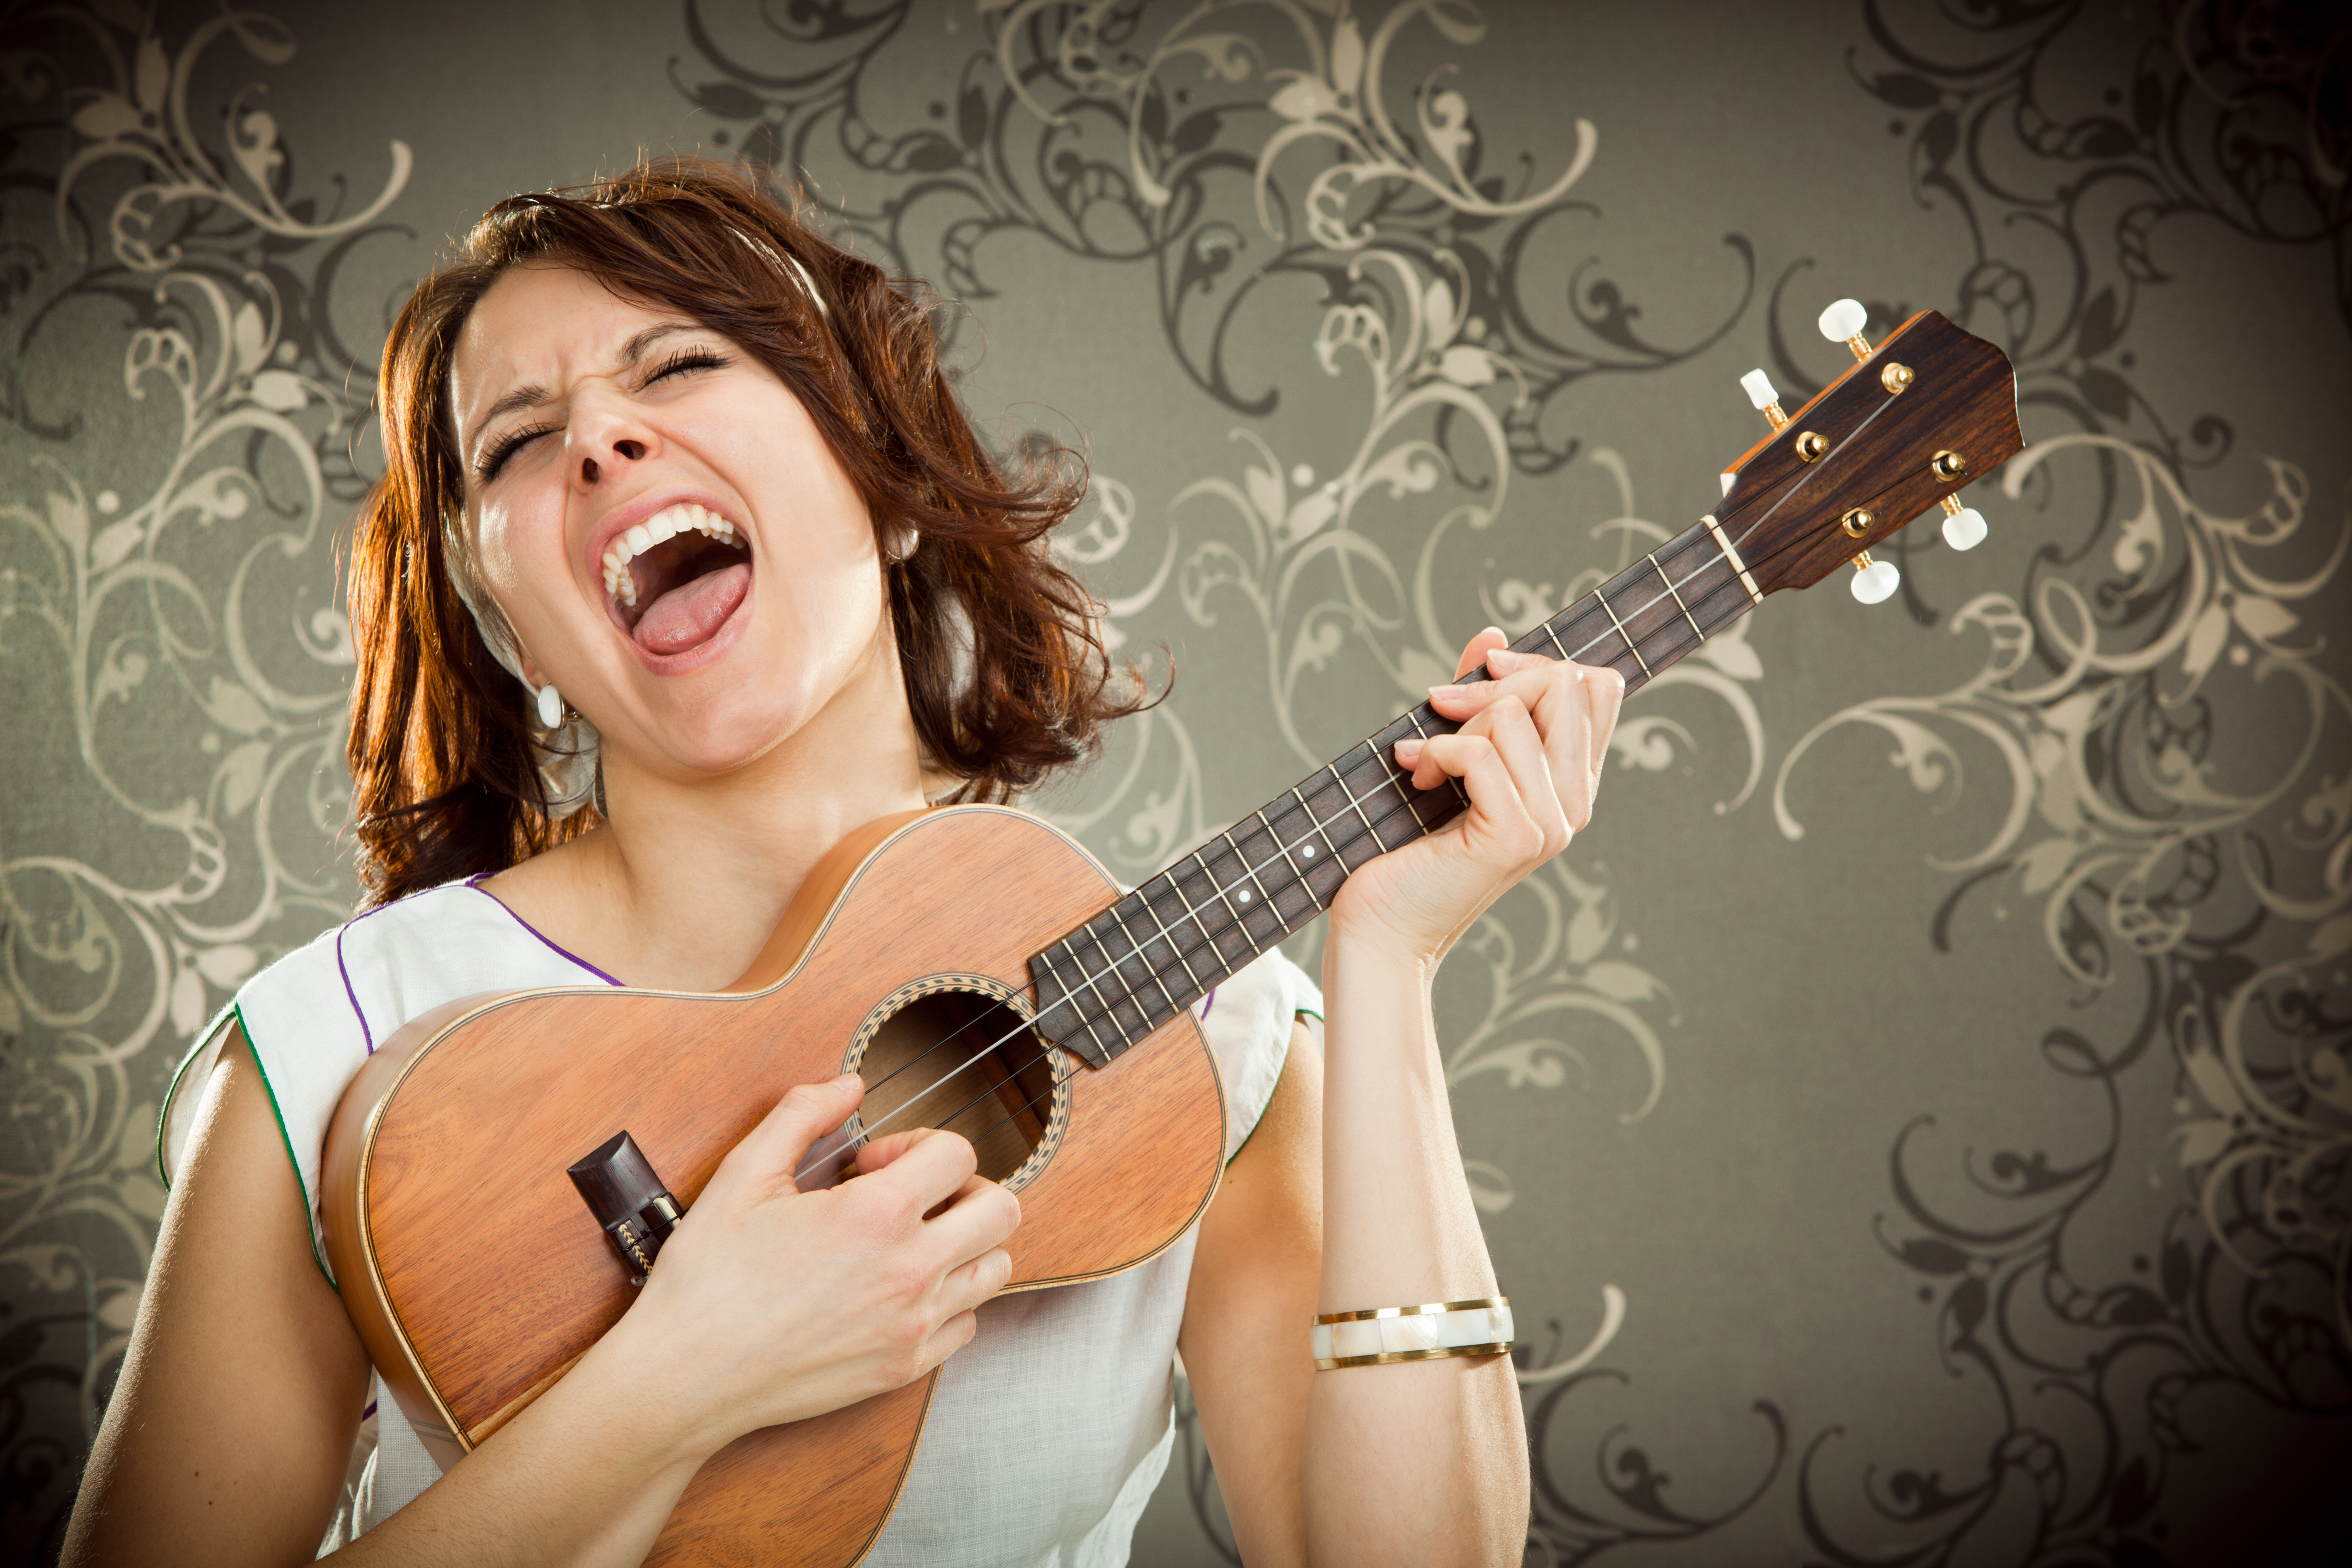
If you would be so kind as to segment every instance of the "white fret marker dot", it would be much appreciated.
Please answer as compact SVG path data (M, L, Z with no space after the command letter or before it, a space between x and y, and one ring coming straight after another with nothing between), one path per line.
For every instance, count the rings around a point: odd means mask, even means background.
M1302 847L1301 855L1303 858L1311 859L1314 856L1315 850L1312 845Z
M1242 889L1237 892L1237 901L1242 904L1247 904L1251 900L1252 895L1247 889Z

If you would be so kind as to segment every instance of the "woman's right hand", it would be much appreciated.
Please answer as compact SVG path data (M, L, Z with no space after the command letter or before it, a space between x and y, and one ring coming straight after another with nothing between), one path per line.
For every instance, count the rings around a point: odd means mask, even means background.
M790 1089L763 1121L728 1154L661 1252L637 1302L602 1342L639 1364L675 1368L688 1446L713 1449L751 1430L820 1415L907 1384L933 1370L973 1336L976 1307L997 1294L1012 1273L1004 1244L1021 1220L1017 1197L977 1174L974 1149L961 1136L927 1129L878 1140L860 1151L857 1179L803 1194L793 1181L812 1143L846 1121L865 1094L855 1074Z

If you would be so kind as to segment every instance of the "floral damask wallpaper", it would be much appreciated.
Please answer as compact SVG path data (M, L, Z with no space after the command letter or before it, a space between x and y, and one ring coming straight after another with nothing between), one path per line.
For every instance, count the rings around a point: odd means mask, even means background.
M1138 879L1417 698L1481 625L1523 630L1696 518L1760 426L1734 384L1752 365L1801 400L1842 363L1811 319L1839 294L1866 302L1872 337L1932 306L2014 360L2028 450L1969 493L1995 531L1963 556L1922 525L1894 542L1902 591L1869 611L1833 587L1775 601L1653 684L1626 713L1600 817L1571 852L1496 908L1450 963L1440 1003L1468 1168L1514 1305L1538 1478L1530 1563L2150 1564L2340 1562L2352 1530L2352 754L2345 554L2352 536L2352 26L2337 7L2267 0L1849 0L1768 7L1394 0L747 0L380 7L93 0L0 9L0 1535L12 1560L50 1553L132 1323L163 1194L152 1172L154 1107L190 1034L248 973L348 913L341 715L351 658L336 542L373 470L372 369L391 309L488 201L676 148L747 155L804 189L840 238L951 297L965 395L997 439L1079 445L1095 487L1057 545L1090 575L1119 646L1179 682L1083 779L1037 804ZM1135 1546L1141 1563L1235 1561L1191 1423Z

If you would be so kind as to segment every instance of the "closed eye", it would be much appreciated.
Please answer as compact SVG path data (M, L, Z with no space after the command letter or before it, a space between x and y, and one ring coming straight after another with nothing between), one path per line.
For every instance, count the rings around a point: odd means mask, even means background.
M493 481L509 460L529 443L555 431L557 427L551 425L539 425L512 431L494 444L480 458L477 469L478 484L485 487Z
M699 369L727 369L727 361L705 348L681 348L661 363L661 368L645 379L645 385L653 385L658 381L668 381L669 376L681 376Z
M705 349L684 349L673 353L642 384L646 387L675 376L699 370L725 368L727 362L722 356Z

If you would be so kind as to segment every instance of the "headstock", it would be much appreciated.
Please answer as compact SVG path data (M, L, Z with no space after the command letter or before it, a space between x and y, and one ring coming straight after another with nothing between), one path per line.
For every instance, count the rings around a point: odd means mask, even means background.
M1930 310L1915 314L1874 350L1860 337L1866 313L1850 299L1831 306L1820 321L1824 336L1847 343L1858 362L1792 416L1784 416L1761 370L1741 382L1776 429L1723 473L1724 499L1714 516L1739 542L1738 549L1762 592L1810 586L1844 562L1861 565L1853 591L1866 604L1892 595L1898 577L1892 563L1869 562L1867 551L1939 502L1947 512L1946 537L1956 548L1969 549L1985 536L1983 519L1954 500L1955 492L2022 449L2013 369L2003 352Z

